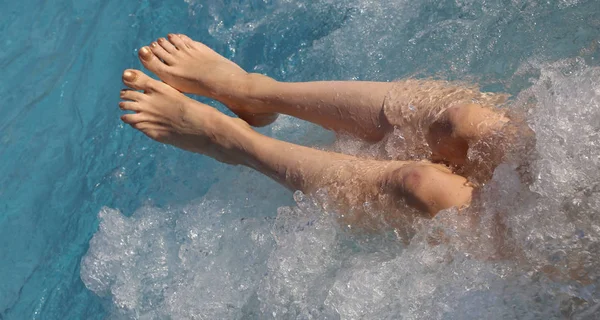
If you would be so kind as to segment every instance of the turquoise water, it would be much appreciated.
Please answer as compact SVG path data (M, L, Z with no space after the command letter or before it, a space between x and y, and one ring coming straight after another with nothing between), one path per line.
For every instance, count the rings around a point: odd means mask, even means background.
M600 3L596 1L407 1L321 0L308 3L281 0L263 1L24 1L2 1L0 65L4 73L0 80L0 275L0 319L191 318L405 319L558 318L595 319L600 310L598 286L600 224L599 220L600 138ZM357 235L345 233L330 215L299 194L292 195L265 178L242 168L233 168L156 143L120 124L117 104L122 69L139 67L136 49L169 32L180 32L202 41L246 68L283 80L352 79L389 80L406 76L431 76L475 81L488 90L511 92L515 107L536 101L527 118L538 138L531 186L521 185L510 165L501 166L482 194L483 214L478 239L459 227L466 223L448 211L423 226L410 246L404 247L390 235ZM329 132L284 116L262 132L281 139L309 145L326 145L334 140ZM527 263L490 259L491 219L500 212L505 215L514 244L521 248ZM560 268L569 260L581 260L592 281L584 285L564 279L553 279L535 271L550 263ZM441 228L453 235L447 245L428 247L427 235ZM373 152L367 146L345 139L334 147L348 153ZM391 157L398 151L381 148Z

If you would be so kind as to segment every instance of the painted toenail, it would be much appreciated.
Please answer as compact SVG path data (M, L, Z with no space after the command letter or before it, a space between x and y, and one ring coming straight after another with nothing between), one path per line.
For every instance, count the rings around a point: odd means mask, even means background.
M150 50L146 47L142 47L139 52L140 52L141 57L145 60L149 59L151 57L150 52Z
M137 78L137 74L131 71L128 70L123 73L123 78L125 81L132 82Z

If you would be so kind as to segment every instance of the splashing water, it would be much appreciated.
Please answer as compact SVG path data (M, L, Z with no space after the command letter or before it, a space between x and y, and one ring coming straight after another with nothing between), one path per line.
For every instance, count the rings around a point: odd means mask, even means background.
M417 234L405 249L384 234L373 236L355 235L341 229L331 213L324 212L309 199L297 193L295 206L279 208L276 216L259 217L243 203L244 191L216 196L230 181L217 185L197 204L166 211L142 207L129 219L108 208L100 211L101 225L82 264L82 277L88 288L110 299L115 315L187 318L271 318L375 318L438 319L450 318L479 319L484 316L496 319L514 318L533 314L554 318L593 312L600 301L600 294L596 289L600 269L599 248L600 224L597 217L600 200L598 163L600 159L599 139L600 95L597 89L600 70L575 61L563 61L542 67L540 80L517 97L516 102L537 100L529 119L537 137L537 158L532 168L536 177L531 187L522 184L514 168L509 165L499 165L491 182L482 189L480 203L464 214L449 209L430 221L422 221ZM512 258L503 258L499 250L511 251ZM498 231L499 218L506 227ZM550 265L557 271L546 271Z
M196 202L168 209L141 207L129 218L107 207L99 213L101 223L82 262L81 276L86 286L104 299L113 318L234 319L510 319L595 319L600 312L600 219L600 69L588 60L593 54L548 63L507 57L496 62L515 65L503 71L511 75L495 83L482 60L490 50L496 53L499 39L464 39L462 48L446 48L451 57L440 62L451 66L449 77L475 73L492 86L502 81L515 94L509 108L529 110L525 118L536 136L535 151L527 169L532 181L523 183L515 165L509 162L497 166L492 179L481 189L473 206L461 214L453 209L442 211L432 220L418 221L412 241L406 246L388 229L374 235L349 231L335 219L336 213L321 208L315 201L297 192L291 205L276 209L272 200L291 196L283 189L245 170L224 177ZM276 61L271 68L258 64L256 70L292 74L300 78L311 72L317 77L372 74L371 78L388 77L381 63L398 50L398 44L410 30L392 39L392 28L412 29L406 22L433 9L425 2L411 9L401 3L339 2L324 1L305 6L283 1L266 4L275 7L275 17L254 20L252 11L230 30L215 24L212 33L225 39L248 38L258 41L259 29L279 23L282 14L337 15L335 9L352 7L331 24L331 32ZM519 10L465 2L459 7L465 19L438 21L406 38L408 44L391 63L404 59L417 65L413 71L401 66L401 74L414 74L433 67L428 57L418 63L416 54L451 39L462 39L479 27L500 28L504 22L493 22L489 16L511 18ZM310 135L306 125L286 119L275 124L273 135L301 141ZM388 154L395 151L346 139L336 142L335 149L348 153ZM325 57L316 63L334 62L321 73L301 70L316 56ZM381 51L382 56L362 61L352 45L362 38L369 56ZM367 24L368 18L390 22L382 32ZM532 4L523 2L519 9L543 15L545 8L531 9ZM214 6L190 3L190 10L219 10ZM380 32L391 40L381 45L375 37ZM488 16L478 19L473 14L487 10ZM231 43L240 53L250 49ZM578 3L560 2L561 9ZM286 136L297 127L301 130L292 137Z

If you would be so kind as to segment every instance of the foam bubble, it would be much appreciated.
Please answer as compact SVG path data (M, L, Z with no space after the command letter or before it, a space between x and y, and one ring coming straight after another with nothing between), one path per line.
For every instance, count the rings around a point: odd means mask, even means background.
M441 212L432 220L418 221L411 243L405 246L391 230L372 234L358 233L339 225L334 213L324 210L309 198L296 193L293 203L284 203L291 195L265 178L244 170L233 169L198 201L164 210L143 206L129 218L110 208L100 210L100 225L82 262L81 277L87 287L104 298L113 318L232 319L482 319L549 318L591 319L599 312L600 228L598 213L600 209L600 132L600 69L575 58L549 63L530 61L524 64L519 54L530 56L531 36L551 21L532 3L502 7L492 2L456 1L449 5L462 19L448 20L446 11L429 2L367 1L318 1L308 4L283 1L240 2L235 9L245 14L223 23L224 3L190 1L192 10L210 10L210 33L247 67L287 80L344 79L391 79L408 74L430 75L441 70L448 70L447 78L474 74L493 85L501 81L485 78L509 78L504 85L517 95L510 103L515 110L527 110L526 120L536 134L535 153L526 169L531 181L524 181L518 164L509 161L497 167L470 210L458 214L454 209ZM402 153L401 143L373 145L342 137L332 149L345 153L390 158ZM277 137L303 142L320 142L319 132L299 121L285 117L269 132ZM317 36L307 31L308 21L328 22ZM266 37L267 30L285 30L285 37ZM553 44L542 36L534 44L549 47ZM561 8L575 5L578 1L562 1ZM525 35L510 38L502 30ZM243 52L262 53L258 58ZM284 39L301 39L291 44Z
M208 194L197 202L178 209L162 210L150 207L140 208L132 217L124 217L116 210L105 208L99 213L101 224L82 263L82 279L89 289L106 298L114 316L189 318L329 318L478 319L484 316L493 319L514 318L533 314L551 318L592 314L600 301L596 289L600 268L598 211L600 207L597 139L600 96L596 91L600 69L589 67L577 60L567 60L539 66L541 78L516 98L515 104L537 102L527 118L537 135L537 157L530 169L535 173L533 183L523 184L514 164L500 165L472 208L460 214L453 210L442 211L434 220L421 220L409 245L405 246L390 233L364 234L349 231L338 224L334 213L325 211L311 199L297 192L294 205L274 208L273 197L291 197L280 188L245 171L237 173L215 185ZM251 197L241 187L248 184L256 186ZM351 152L356 147L340 144L340 150Z

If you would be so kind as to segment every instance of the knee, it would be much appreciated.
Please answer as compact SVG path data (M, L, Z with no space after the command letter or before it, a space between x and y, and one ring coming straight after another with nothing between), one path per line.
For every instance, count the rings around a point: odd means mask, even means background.
M502 114L495 110L490 106L486 106L473 103L457 105L446 109L442 116L442 121L447 121L453 129L453 135L469 141L479 139L484 135L494 130L501 128L509 120Z
M394 178L397 186L405 192L415 194L420 194L425 190L434 182L441 172L439 169L429 165L412 165L399 169L394 172Z
M456 124L448 119L440 119L430 125L429 129L426 135L426 140L429 145L432 152L432 161L441 161L456 166L461 166L466 162L469 145L467 140L456 134Z
M390 173L387 186L394 197L405 202L410 206L415 208L424 213L432 214L435 209L432 208L429 192L431 188L431 185L435 183L437 177L441 172L437 169L433 167L425 165L410 165L396 170Z
M426 139L433 153L432 157L434 161L442 161L455 166L461 166L466 164L469 145L478 141L489 134L493 130L498 128L507 120L503 116L491 110L490 108L475 104L464 104L451 107L444 111L439 118L435 122L431 124L426 135Z

